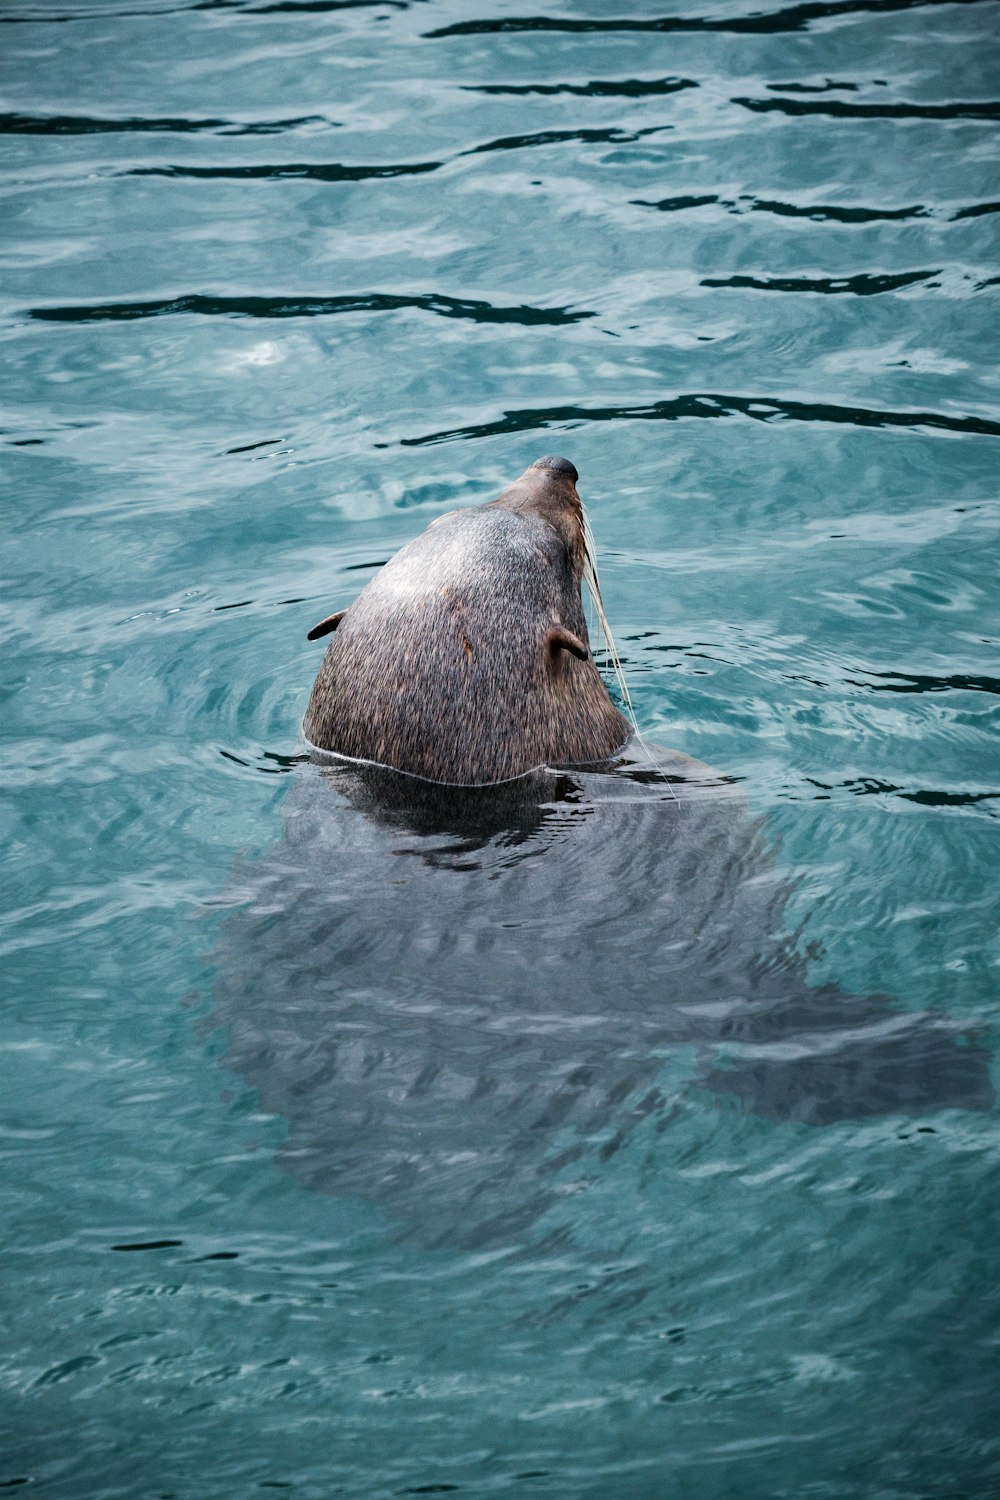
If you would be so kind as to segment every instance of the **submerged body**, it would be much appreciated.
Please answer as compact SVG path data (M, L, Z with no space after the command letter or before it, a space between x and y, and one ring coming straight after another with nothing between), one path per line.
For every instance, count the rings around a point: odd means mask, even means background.
M443 783L483 785L507 781L540 766L603 762L623 746L630 728L612 702L591 655L580 589L586 558L583 512L575 486L576 470L565 458L538 459L499 499L487 505L442 516L387 562L350 607L310 633L335 632L313 689L304 723L304 733L313 746Z
M224 1063L255 1087L259 1108L283 1118L288 1132L276 1158L303 1186L376 1202L396 1235L425 1244L495 1247L568 1227L576 1194L601 1181L607 1160L638 1132L664 1131L659 1149L671 1152L670 1125L678 1111L702 1116L709 1135L720 1100L765 1119L821 1127L837 1121L992 1107L988 1054L970 1023L810 981L806 960L788 934L783 914L792 884L774 859L763 821L750 815L738 787L705 779L685 757L658 755L665 776L631 747L605 771L548 772L497 788L460 791L349 764L297 766L283 808L283 832L267 855L235 872L219 951L214 1016L228 1036Z

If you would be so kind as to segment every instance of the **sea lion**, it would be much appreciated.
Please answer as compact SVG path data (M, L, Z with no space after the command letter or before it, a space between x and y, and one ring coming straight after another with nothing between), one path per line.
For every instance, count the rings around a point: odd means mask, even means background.
M303 729L312 746L442 783L486 786L517 778L539 767L604 762L624 745L631 728L612 701L593 660L581 596L584 573L597 589L574 465L563 457L540 457L494 502L441 516L389 560L348 609L336 612L309 631L310 640L334 632L311 694Z
M234 870L217 951L213 1021L227 1032L223 1064L255 1087L259 1110L283 1117L288 1133L275 1158L306 1187L378 1203L398 1237L429 1246L504 1247L544 1229L560 1243L576 1197L635 1134L710 1112L718 1099L769 1120L811 1125L994 1106L988 1052L977 1023L816 982L784 915L794 886L738 785L674 751L648 751L613 705L591 658L579 590L589 551L571 463L542 458L493 504L443 517L393 558L352 605L312 632L335 632L304 722L311 741L356 759L291 765L280 835L266 855Z

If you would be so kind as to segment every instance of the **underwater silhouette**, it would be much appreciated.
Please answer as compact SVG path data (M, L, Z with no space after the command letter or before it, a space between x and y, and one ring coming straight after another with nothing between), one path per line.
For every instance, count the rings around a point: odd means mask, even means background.
M288 1132L278 1163L311 1189L359 1196L382 1206L396 1235L421 1243L471 1247L508 1244L527 1233L558 1198L583 1189L638 1121L654 1114L668 1127L671 1107L657 1080L680 1048L690 1060L686 1092L712 1109L720 1098L766 1119L822 1126L835 1121L992 1105L987 1052L971 1028L940 1013L908 1011L887 996L857 996L808 980L807 961L784 924L791 883L776 861L762 820L749 814L741 791L682 756L658 755L655 765L631 750L609 769L542 772L498 788L461 790L350 763L301 764L284 804L284 830L269 854L235 872L220 943L213 1019L229 1037L223 1061L257 1088L261 1108L285 1117Z

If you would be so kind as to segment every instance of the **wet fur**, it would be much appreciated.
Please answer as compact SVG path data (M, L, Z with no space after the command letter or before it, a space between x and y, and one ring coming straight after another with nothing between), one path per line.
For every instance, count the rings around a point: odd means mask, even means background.
M563 460L542 459L492 504L442 516L387 563L338 621L310 699L303 730L312 745L439 782L475 785L499 783L543 766L603 762L625 743L630 726L613 704L591 656L580 589L585 557L583 517L571 467Z

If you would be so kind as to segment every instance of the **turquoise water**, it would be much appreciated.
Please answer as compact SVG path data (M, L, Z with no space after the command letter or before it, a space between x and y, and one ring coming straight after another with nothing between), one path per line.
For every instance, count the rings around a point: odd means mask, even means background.
M1000 1492L997 1128L997 343L997 5L886 0L557 3L530 17L522 0L201 0L10 0L0 9L4 543L4 1245L0 1484L51 1497L499 1495L973 1500ZM566 786L537 817L467 837L385 820L299 763L298 728L321 652L305 631L351 598L391 553L447 508L487 500L546 451L573 459L598 541L604 593L644 732L734 777L739 814Z

